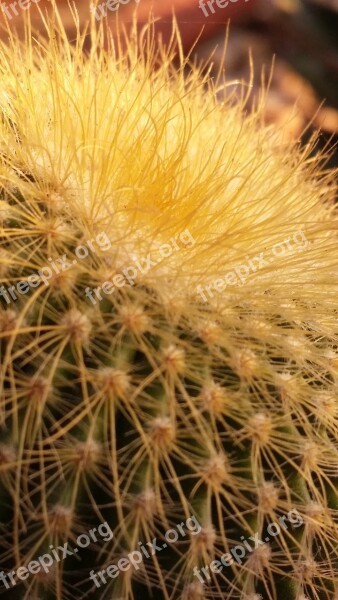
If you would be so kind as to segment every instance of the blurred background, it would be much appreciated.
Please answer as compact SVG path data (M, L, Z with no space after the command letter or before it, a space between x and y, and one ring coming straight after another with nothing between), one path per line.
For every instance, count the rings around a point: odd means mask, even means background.
M158 19L157 28L163 39L169 39L171 28L171 16L174 9L180 27L185 52L189 53L198 35L199 39L193 53L201 60L213 54L215 73L220 63L227 23L231 21L226 58L226 74L229 81L248 81L250 77L249 51L253 55L254 79L249 104L253 105L259 96L262 70L266 71L265 80L269 79L274 56L273 74L266 100L265 118L267 123L284 124L286 135L293 139L302 139L305 143L314 131L319 129L321 133L319 145L324 148L328 143L332 149L338 141L338 0L230 0L227 7L220 8L214 0L208 7L208 0L203 0L204 10L199 6L200 0L139 0L138 4L133 0L120 0L126 3L118 6L118 17L128 28L131 24L132 14L137 5L140 25L146 21L150 8ZM22 35L23 15L26 11L19 8L20 1L22 6L30 4L30 0L19 0L14 9L10 8L12 0L0 0L0 18L4 21L6 13L10 26L18 35ZM74 23L66 0L57 0L56 2L70 38L74 37ZM37 4L31 8L34 24L38 29L43 30L38 10L50 10L50 0L35 0ZM74 3L79 13L82 26L88 21L90 0L79 0ZM117 13L106 9L108 22L113 30ZM329 166L338 165L338 152L333 150ZM219 0L219 5L226 4L226 0ZM105 0L96 0L99 5Z

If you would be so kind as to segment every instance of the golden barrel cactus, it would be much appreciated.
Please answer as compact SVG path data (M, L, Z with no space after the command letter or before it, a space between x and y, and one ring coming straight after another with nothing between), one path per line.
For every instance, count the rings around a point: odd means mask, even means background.
M322 160L284 138L282 130L264 126L263 101L252 114L246 111L244 91L235 98L220 74L213 78L183 57L175 26L170 47L155 46L150 26L117 49L110 39L104 51L105 29L91 20L91 51L85 56L82 33L71 46L55 14L46 24L48 38L32 37L28 20L25 44L14 38L0 45L0 211L1 223L0 396L0 587L4 598L26 600L118 599L201 600L337 600L338 426L337 217L334 174L325 172Z

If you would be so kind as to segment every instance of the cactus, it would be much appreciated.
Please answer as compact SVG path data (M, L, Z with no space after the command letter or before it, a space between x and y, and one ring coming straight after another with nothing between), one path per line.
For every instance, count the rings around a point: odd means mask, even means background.
M234 97L221 72L213 78L180 54L179 35L175 30L169 49L154 45L150 26L116 50L110 38L104 51L105 28L91 24L91 53L83 56L84 33L71 46L57 20L46 20L48 39L31 37L28 20L25 45L13 38L0 46L1 158L1 195L0 424L0 522L1 590L4 598L25 600L81 598L195 600L224 598L244 600L337 600L338 421L337 232L334 174L326 172L324 157L312 158L313 141L304 149L283 139L283 130L263 125L263 100L253 113L246 113L244 92Z

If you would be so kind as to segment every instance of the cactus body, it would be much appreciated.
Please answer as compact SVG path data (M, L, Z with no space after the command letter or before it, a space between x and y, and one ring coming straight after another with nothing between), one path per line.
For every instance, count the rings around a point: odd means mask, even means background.
M1 431L0 462L2 590L5 598L63 600L67 598L195 600L226 598L245 600L337 600L338 429L337 224L332 175L321 172L309 151L283 143L283 131L263 127L261 112L244 116L244 101L217 103L217 85L195 68L172 68L170 51L152 49L150 34L144 34L145 52L132 42L123 57L100 50L103 32L92 29L91 56L83 58L81 38L70 48L60 26L47 42L14 42L0 47L1 151L1 282L0 339ZM98 576L99 586L88 574L104 569L106 583Z

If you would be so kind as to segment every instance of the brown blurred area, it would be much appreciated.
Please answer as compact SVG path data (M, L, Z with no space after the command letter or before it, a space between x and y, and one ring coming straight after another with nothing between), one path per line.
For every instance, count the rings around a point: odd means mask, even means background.
M199 35L199 40L194 49L194 55L203 60L213 52L215 72L220 64L227 25L231 20L226 59L226 77L231 82L250 80L249 51L253 58L253 78L249 104L254 105L260 95L261 75L265 71L265 81L269 80L273 59L275 55L273 71L265 106L266 121L284 125L286 135L293 139L301 137L306 141L313 131L320 129L322 148L330 140L331 147L338 139L338 0L229 0L227 7L219 8L227 0L211 0L210 7L207 0L203 0L209 15L206 17L197 0L139 0L138 6L134 0L122 0L127 3L118 7L118 17L128 27L131 23L133 12L137 5L140 26L146 22L150 8L159 20L156 26L164 41L170 39L172 11L175 11L186 53L190 50ZM0 1L0 18L4 20L3 4L7 5L11 17L8 22L17 35L22 35L24 11L20 9L19 2L28 5L31 0L19 0L15 2L17 15L9 8L12 0ZM74 22L67 1L59 0L56 3L70 39L75 36ZM43 32L39 10L44 11L52 9L49 0L34 0L38 3L31 8L34 26ZM88 22L90 0L81 0L74 3L79 14L82 27ZM116 13L107 9L107 18L113 30L115 25ZM331 164L338 163L338 154L331 159ZM104 0L95 0L99 5Z

